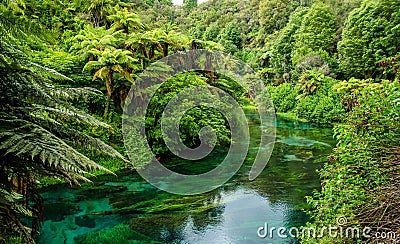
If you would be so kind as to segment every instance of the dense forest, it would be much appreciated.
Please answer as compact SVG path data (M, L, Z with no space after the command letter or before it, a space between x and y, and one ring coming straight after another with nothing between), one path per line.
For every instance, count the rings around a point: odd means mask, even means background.
M197 49L224 52L245 62L255 70L261 78L273 102L277 115L290 120L308 122L319 126L332 128L337 144L331 154L324 158L324 165L319 171L322 189L307 197L309 217L308 227L335 225L338 217L346 216L351 225L371 228L373 233L385 230L397 233L397 239L388 242L400 241L400 180L400 71L400 0L209 0L201 4L194 0L184 0L182 5L175 5L169 0L56 0L5 0L0 3L0 198L0 243L35 243L40 232L44 213L41 189L61 182L76 185L91 181L93 177L105 174L116 175L122 170L133 171L140 166L140 161L132 165L127 158L121 130L124 104L132 85L140 74L153 63L172 54ZM146 118L146 133L152 150L159 158L169 158L169 151L163 140L159 118L167 102L184 88L196 86L214 86L225 90L244 106L251 106L248 94L232 80L224 75L198 71L178 75L166 81L153 99ZM230 144L229 126L218 110L197 108L185 114L180 123L181 138L188 147L199 146L199 132L205 125L212 125L218 138L217 145L223 148ZM304 243L344 243L377 242L376 238L359 240L327 237L299 239ZM169 67L159 67L160 73Z

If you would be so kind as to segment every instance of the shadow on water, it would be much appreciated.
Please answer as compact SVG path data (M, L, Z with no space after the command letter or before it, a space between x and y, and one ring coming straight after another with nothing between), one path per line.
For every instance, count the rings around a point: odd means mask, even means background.
M308 220L307 215L302 211L306 206L305 196L310 195L314 189L320 189L320 182L316 170L322 166L317 160L329 154L334 146L331 129L318 128L309 124L292 122L277 118L277 130L276 143L269 163L260 176L253 181L248 181L248 174L259 147L256 139L252 140L246 162L238 172L228 183L211 192L193 196L182 196L170 194L154 188L135 173L123 174L117 178L107 177L99 177L94 184L72 189L61 186L52 187L42 193L45 200L45 219L39 243L92 243L99 243L98 238L107 238L119 243L118 237L126 241L141 240L145 243L152 241L171 243L295 243L296 240L278 238L276 231L272 239L268 236L263 239L257 235L258 228L268 224L269 228L287 227L287 229L304 225ZM176 159L169 160L169 167L187 168L188 174L217 166L224 158L225 151L216 149L209 157L197 164ZM248 114L251 138L258 138L261 131L269 125L260 126L255 116ZM127 229L120 227L122 222Z

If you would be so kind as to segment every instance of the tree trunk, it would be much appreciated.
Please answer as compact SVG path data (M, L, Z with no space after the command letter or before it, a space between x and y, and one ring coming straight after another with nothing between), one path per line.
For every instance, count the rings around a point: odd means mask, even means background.
M107 96L107 100L105 109L103 117L106 119L108 115L110 105L110 101L112 93L112 85L113 87L112 80L113 73L110 69L110 71L107 75L106 80Z
M127 25L125 25L123 26L124 32L124 33L128 35L129 34L129 30Z
M110 101L111 98L108 96L107 95L106 105L103 116L104 120L107 120L108 114L109 113Z
M168 55L169 44L167 43L166 42L163 46L163 57L169 56Z

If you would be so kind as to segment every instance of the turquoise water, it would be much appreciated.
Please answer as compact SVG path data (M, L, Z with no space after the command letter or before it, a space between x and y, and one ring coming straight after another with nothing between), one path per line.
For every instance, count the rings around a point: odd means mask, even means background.
M71 188L64 186L54 186L41 193L45 199L45 220L38 243L84 243L83 235L97 231L104 231L122 223L126 224L140 240L152 240L167 243L296 243L293 239L279 238L276 233L272 239L268 236L263 239L257 235L257 229L267 223L269 227L297 227L305 224L308 219L306 214L302 211L306 206L305 196L310 195L314 189L320 189L319 177L315 171L321 167L320 158L328 155L335 143L331 129L318 128L310 124L290 122L279 118L276 123L277 129L276 143L270 161L260 176L253 181L248 181L248 174L257 151L260 131L269 126L258 126L254 115L248 114L252 141L246 162L235 176L227 183L214 191L194 196L182 196L170 194L154 188L135 173L121 172L118 177L106 176L95 179L93 184L77 188ZM203 172L215 166L224 159L225 154L224 150L215 150L212 155L201 162L189 162L177 159L164 160L168 167L189 173Z

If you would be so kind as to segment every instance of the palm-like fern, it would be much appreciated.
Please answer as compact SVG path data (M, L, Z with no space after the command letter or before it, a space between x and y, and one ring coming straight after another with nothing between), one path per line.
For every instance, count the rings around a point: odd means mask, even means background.
M107 19L112 21L113 22L112 27L116 29L117 30L123 30L125 34L129 34L129 28L137 30L145 28L141 22L140 18L137 14L130 12L129 11L127 7L126 7L121 10L119 6L118 5L114 7L114 14L108 16Z
M300 78L299 83L296 85L299 87L300 91L301 92L299 96L296 97L299 99L301 99L309 95L311 95L315 93L319 87L321 87L325 78L325 76L323 73L315 71L316 70L311 70L303 73L303 74Z
M79 180L89 181L87 177L90 170L103 170L112 173L78 151L77 147L82 149L93 150L125 160L121 154L100 140L77 130L66 126L70 121L91 126L112 129L108 125L72 107L68 101L89 93L98 92L92 89L80 88L67 88L57 87L52 81L68 78L50 69L45 68L29 61L23 53L13 44L15 39L29 36L20 30L13 30L8 22L16 22L20 19L13 14L15 10L5 4L1 3L2 15L14 18L5 20L0 15L0 26L11 28L1 30L0 41L0 181L0 242L6 241L10 236L22 234L26 242L33 242L31 235L37 233L43 211L43 204L37 188L37 181L44 176L50 176L64 179L72 184L79 184ZM19 220L21 216L32 217L32 228L25 227ZM14 4L15 0L9 3Z
M86 25L84 30L73 38L74 43L70 49L70 50L81 56L82 60L86 60L93 61L95 56L91 52L93 49L101 51L105 50L106 48L115 47L118 45L118 35L123 31L116 31L112 29L107 29L104 27L100 27L94 28L90 25Z
M123 97L113 96L114 88L122 87L115 84L113 76L116 73L120 74L129 82L133 83L134 81L131 75L132 71L139 69L137 64L138 60L132 57L132 53L130 51L119 49L108 48L103 51L93 49L91 52L98 60L89 62L84 66L84 70L95 70L93 80L100 79L105 80L108 98L106 108L104 113L104 117L107 117L109 106L109 102L110 98L114 98L114 100L119 107L121 105L124 99Z
M130 51L131 50L136 57L140 53L145 59L145 63L161 57L157 57L155 51L157 50L164 58L168 55L170 48L174 48L179 50L183 49L187 45L189 40L187 36L177 31L177 28L173 25L166 25L163 27L150 30L146 31L142 33L131 33L125 43Z
M97 27L99 27L101 23L102 24L106 25L106 15L110 13L112 11L112 7L113 1L111 0L89 0L85 3L87 4L86 11L89 14L92 21L95 25Z

